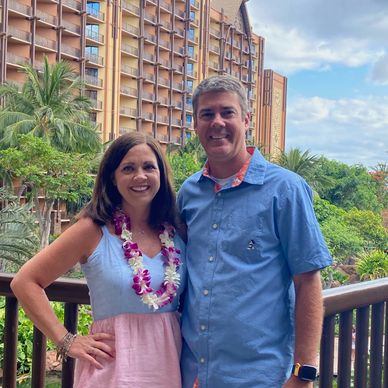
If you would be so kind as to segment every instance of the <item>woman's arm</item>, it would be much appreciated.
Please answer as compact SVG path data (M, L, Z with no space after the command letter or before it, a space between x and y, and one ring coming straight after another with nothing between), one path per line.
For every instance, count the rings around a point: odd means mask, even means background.
M50 305L44 289L59 277L70 269L78 262L85 262L88 256L93 252L101 237L101 230L90 218L82 218L63 233L51 244L41 251L25 264L16 275L11 284L12 289L26 313L37 328L56 344L60 344L67 332L66 328L58 319ZM113 356L113 349L99 340L111 339L110 335L101 333L76 338L69 351L69 356L76 358L84 358L99 368L101 364L92 357L97 355L106 358Z

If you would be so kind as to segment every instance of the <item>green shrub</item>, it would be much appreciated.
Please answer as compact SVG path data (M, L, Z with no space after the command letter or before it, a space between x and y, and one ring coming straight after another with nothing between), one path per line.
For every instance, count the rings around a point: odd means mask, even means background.
M367 252L361 255L356 264L356 270L362 280L371 280L388 276L388 255L383 251L379 250L375 250L370 252Z

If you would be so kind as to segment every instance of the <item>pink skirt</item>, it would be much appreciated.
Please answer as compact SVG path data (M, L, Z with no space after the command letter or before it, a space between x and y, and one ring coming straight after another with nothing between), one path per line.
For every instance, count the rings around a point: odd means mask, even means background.
M114 342L116 357L108 361L98 357L98 361L103 365L103 369L97 369L87 362L82 360L77 360L75 372L75 388L161 388L181 388L180 360L181 346L181 340L179 320L179 315L176 311L168 313L132 314L124 314L102 320L96 321L92 324L91 333L101 332L114 334L115 338Z

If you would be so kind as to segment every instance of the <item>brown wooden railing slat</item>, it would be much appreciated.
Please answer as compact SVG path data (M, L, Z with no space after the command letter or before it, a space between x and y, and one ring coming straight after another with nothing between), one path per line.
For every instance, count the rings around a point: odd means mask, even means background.
M338 376L337 383L339 387L344 388L350 388L351 378L351 358L352 336L352 329L353 311L351 310L340 314L339 332L338 363Z
M335 315L325 317L323 325L323 332L321 342L320 358L319 379L319 388L333 388L333 370L334 348L334 339L335 319Z
M65 303L64 316L64 324L67 330L75 334L77 333L78 313L78 305L75 303ZM73 386L74 378L74 374L75 360L69 357L66 362L62 362L62 388L67 388Z
M46 338L40 330L34 326L33 335L33 346L32 367L32 371L31 386L35 388L45 388L45 376L46 354Z
M383 366L384 374L383 386L388 388L388 302L386 302L385 305L385 324L384 339L385 337L384 346L384 362Z
M16 387L17 367L17 350L18 328L18 303L16 298L12 297L6 297L5 308L4 342L4 354L3 377L3 387L12 388Z
M355 361L355 388L367 388L368 360L368 347L369 325L369 315L370 307L364 307L357 310L356 315L356 338Z
M383 361L382 356L384 315L384 303L379 303L372 306L371 333L370 365L370 386L374 388L382 388L382 369Z

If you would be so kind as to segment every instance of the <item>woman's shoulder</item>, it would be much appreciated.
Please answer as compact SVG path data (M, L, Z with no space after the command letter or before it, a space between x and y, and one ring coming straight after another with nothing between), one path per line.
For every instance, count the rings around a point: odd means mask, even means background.
M101 227L97 224L89 217L81 217L70 227L66 230L63 234L68 236L72 240L74 245L82 245L84 253L86 257L90 255L95 249L101 239L102 235L102 231Z

